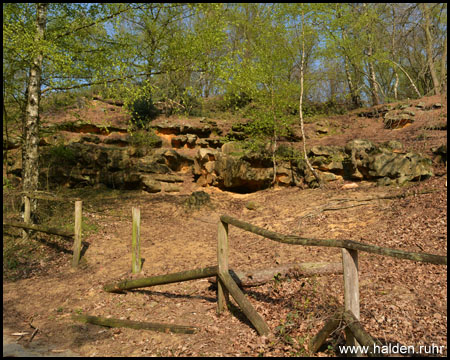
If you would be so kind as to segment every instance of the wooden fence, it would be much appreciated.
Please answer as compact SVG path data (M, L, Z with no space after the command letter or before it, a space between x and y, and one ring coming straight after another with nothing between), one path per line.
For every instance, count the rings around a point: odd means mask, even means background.
M342 248L342 260L344 279L344 308L333 314L331 318L311 341L310 348L313 352L317 351L331 333L343 323L345 328L347 346L360 344L369 347L368 355L377 355L374 350L376 345L380 346L379 341L375 340L364 330L359 321L360 314L358 268L358 251L404 259L442 265L447 265L447 257L433 254L409 252L377 246L349 240L303 238L295 235L284 235L258 227L226 215L222 215L218 224L218 238L217 257L218 265L175 273L122 281L105 285L104 290L108 292L121 292L132 289L185 281L210 277L216 277L217 285L217 311L219 315L226 310L230 293L260 335L265 335L270 332L270 328L249 302L231 275L237 274L229 268L228 255L229 251L228 236L228 226L231 225L275 241L295 245L334 247ZM138 209L133 209L133 235L132 246L133 272L139 271L139 224L140 218Z
M24 192L19 193L23 195L24 203L24 222L7 222L3 221L3 225L20 228L24 229L24 238L28 238L29 234L29 230L32 230L60 236L64 238L74 238L73 249L72 267L76 268L78 266L80 257L82 240L82 201L78 198L58 197L42 192ZM40 200L59 201L68 202L66 201L75 202L74 215L75 219L74 224L74 231L72 232L56 228L52 228L45 226L32 224L30 220L31 211L30 200L31 198Z
M228 298L227 290L231 292L234 298L231 281L228 272L228 225L232 225L242 229L278 242L296 245L335 247L342 248L342 256L344 279L344 310L337 313L332 317L312 340L310 346L313 352L317 351L326 339L341 323L345 323L346 341L347 345L364 345L369 347L369 355L375 355L375 344L379 346L379 342L375 340L364 330L359 322L360 314L358 268L358 251L360 251L392 257L441 265L447 265L447 257L424 253L417 253L391 249L349 240L323 239L316 239L304 238L293 235L285 235L270 231L236 219L223 214L220 218L218 233L218 269L220 284L218 290L218 312L225 311ZM254 315L244 311L260 334L265 333L268 328L264 321L258 314ZM265 323L261 325L261 320Z

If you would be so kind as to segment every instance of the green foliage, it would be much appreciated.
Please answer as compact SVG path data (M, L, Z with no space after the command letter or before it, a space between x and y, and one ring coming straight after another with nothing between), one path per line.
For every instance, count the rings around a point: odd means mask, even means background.
M134 100L130 107L132 119L131 120L134 125L139 129L147 128L148 124L158 116L160 112L153 103L151 96L147 95L144 95Z
M292 311L287 314L287 315L284 321L281 322L275 329L276 333L281 340L286 344L289 345L293 345L295 342L291 335L291 332L297 327L296 320L298 319L299 315L297 311Z
M220 106L220 110L225 111L229 110L233 112L242 109L252 102L252 100L250 96L244 92L240 92L236 93L232 93L226 94L225 98Z
M180 97L180 103L181 107L174 108L174 113L181 113L187 116L202 116L202 107L201 102L193 89L185 89Z
M14 280L21 277L26 272L28 267L32 267L36 263L40 256L38 249L38 245L34 242L22 243L21 238L17 238L9 236L4 236L3 247L3 271L7 278Z
M408 4L363 4L251 3L229 4L218 3L200 4L151 3L146 4L116 3L49 3L45 35L43 41L35 41L36 23L36 5L32 3L6 3L3 8L3 46L4 104L9 119L19 122L25 112L26 94L30 66L36 54L43 53L42 84L42 109L46 111L75 105L80 95L89 97L92 92L124 101L137 128L145 128L161 109L168 115L213 116L229 112L260 122L253 133L274 143L288 124L283 117L298 118L299 75L303 41L305 45L304 85L306 98L303 108L305 117L340 114L346 110L345 104L354 102L349 90L348 78L352 79L355 90L364 101L370 100L369 65L374 65L380 94L386 100L393 99L394 83L398 76L398 98L415 96L408 75L424 95L433 88L425 57L427 40L423 32L424 7ZM433 40L432 49L437 74L444 86L446 77L446 3L428 7ZM89 88L85 96L79 89ZM300 14L306 15L303 23ZM373 53L369 59L369 47Z
M83 89L77 89L70 91L47 93L41 100L41 109L42 113L48 113L54 112L60 110L66 110L69 108L77 108L79 109L85 107L85 99L91 99L94 92L93 89L81 88Z
M193 193L184 201L184 205L187 210L197 210L205 206L211 207L211 200L209 194L208 194L203 191L197 191Z

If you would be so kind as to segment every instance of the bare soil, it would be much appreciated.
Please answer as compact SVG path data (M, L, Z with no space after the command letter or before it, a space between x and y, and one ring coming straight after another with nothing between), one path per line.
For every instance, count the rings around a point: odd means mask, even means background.
M336 356L339 352L337 346L345 343L342 329L334 333L325 346L316 354L309 353L308 342L343 303L343 275L331 275L272 282L243 290L247 297L268 324L273 334L261 338L233 301L230 311L221 316L216 315L216 290L207 279L150 287L119 294L107 293L102 290L104 285L118 280L157 275L217 265L217 226L220 215L226 214L269 230L306 237L348 239L402 250L447 255L447 178L445 166L435 163L435 177L401 187L378 187L369 182L359 182L357 188L344 190L340 181L319 189L275 188L247 194L236 194L212 188L200 188L187 176L181 192L150 194L139 191L116 191L105 189L59 189L60 194L83 197L83 222L93 225L85 233L84 240L90 244L78 269L71 269L70 245L55 237L35 233L36 254L42 254L40 261L20 264L13 276L4 267L3 286L3 319L4 333L38 330L32 342L51 344L53 349L69 350L83 356ZM447 267L380 256L359 252L361 321L366 330L385 344L392 343L408 346L445 345L443 355L447 355ZM293 262L341 262L340 249L294 246L275 242L230 226L230 269L260 269ZM316 137L310 125L308 146L315 144L343 144L354 137L382 141L400 139L408 149L430 153L430 147L446 143L446 132L422 130L426 118L433 115L431 111L420 115L414 124L400 130L384 130L380 119L368 119L350 115L329 119L333 126L345 130L330 136ZM103 327L75 322L70 316L76 313L141 321L197 326L200 330L194 334L176 334ZM131 275L131 207L139 207L141 212L141 256L145 259L141 275ZM211 204L190 210L184 203L191 191L203 190L211 195ZM407 194L403 199L360 200L394 194ZM16 239L20 232L4 228L5 241ZM257 205L254 211L245 207L250 201ZM65 207L60 216L70 213L70 207ZM29 340L29 334L18 342L24 344ZM434 117L442 117L446 107Z

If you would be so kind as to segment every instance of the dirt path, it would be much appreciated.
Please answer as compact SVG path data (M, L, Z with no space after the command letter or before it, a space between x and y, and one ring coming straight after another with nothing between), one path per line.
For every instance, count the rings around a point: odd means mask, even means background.
M142 289L120 294L105 293L102 289L104 284L131 277L130 268L131 206L138 206L141 210L141 254L145 261L141 277L168 273L216 265L217 221L221 214L227 214L273 231L310 237L350 239L404 250L446 254L446 191L444 178L434 178L426 182L401 188L380 188L364 182L355 190L341 190L337 184L325 189L300 190L296 188L273 189L250 194L233 194L210 188L211 206L189 211L183 204L193 186L178 194L150 194L135 192L107 200L86 200L85 216L97 225L97 230L85 239L90 245L79 270L70 270L70 254L63 253L27 278L3 284L3 324L12 332L23 331L31 321L40 330L33 342L52 344L52 349L67 349L83 356L207 356L308 355L307 343L339 305L343 302L342 275L308 278L268 284L246 290L247 296L275 334L268 338L260 338L237 307L233 306L230 312L219 318L216 314L216 292L207 279ZM361 321L371 334L386 342L400 342L406 345L446 344L447 323L447 282L446 267L360 254ZM292 262L341 261L340 250L280 244L230 227L230 267L238 269L258 269ZM125 329L111 329L73 322L71 315L77 313L134 320L199 326L200 330L197 334L175 334ZM426 189L435 189L433 193L392 200L377 200L339 210L324 209L359 204L354 201L395 193L420 191ZM331 341L332 348L343 342L342 335L336 334ZM9 344L11 351L39 352L39 348L21 349ZM254 211L246 207L250 201L257 207ZM333 350L324 349L324 354L334 354Z

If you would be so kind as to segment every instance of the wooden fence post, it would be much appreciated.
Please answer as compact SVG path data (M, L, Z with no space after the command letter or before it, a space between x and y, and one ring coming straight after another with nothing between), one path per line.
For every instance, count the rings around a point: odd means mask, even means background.
M74 237L72 268L76 268L78 265L80 257L81 246L82 230L82 201L75 201L75 214Z
M228 266L228 224L222 221L219 221L218 228L218 246L217 250L218 260L218 273L224 273L228 274L229 269ZM219 276L217 276L217 300L218 302L217 313L220 314L227 309L227 304L229 300L229 295L228 291Z
M342 251L344 286L344 297L345 311L350 310L359 321L360 318L359 290L358 267L358 251L343 248ZM355 338L348 327L345 328L346 338L346 346L357 346L359 345ZM355 356L362 356L359 351Z
M140 209L133 207L132 210L132 273L139 273L141 270L140 244Z
M23 198L24 198L24 223L28 224L30 223L31 215L31 208L30 199L29 197L25 195ZM24 240L28 240L29 236L29 231L25 230L23 230L23 238Z

